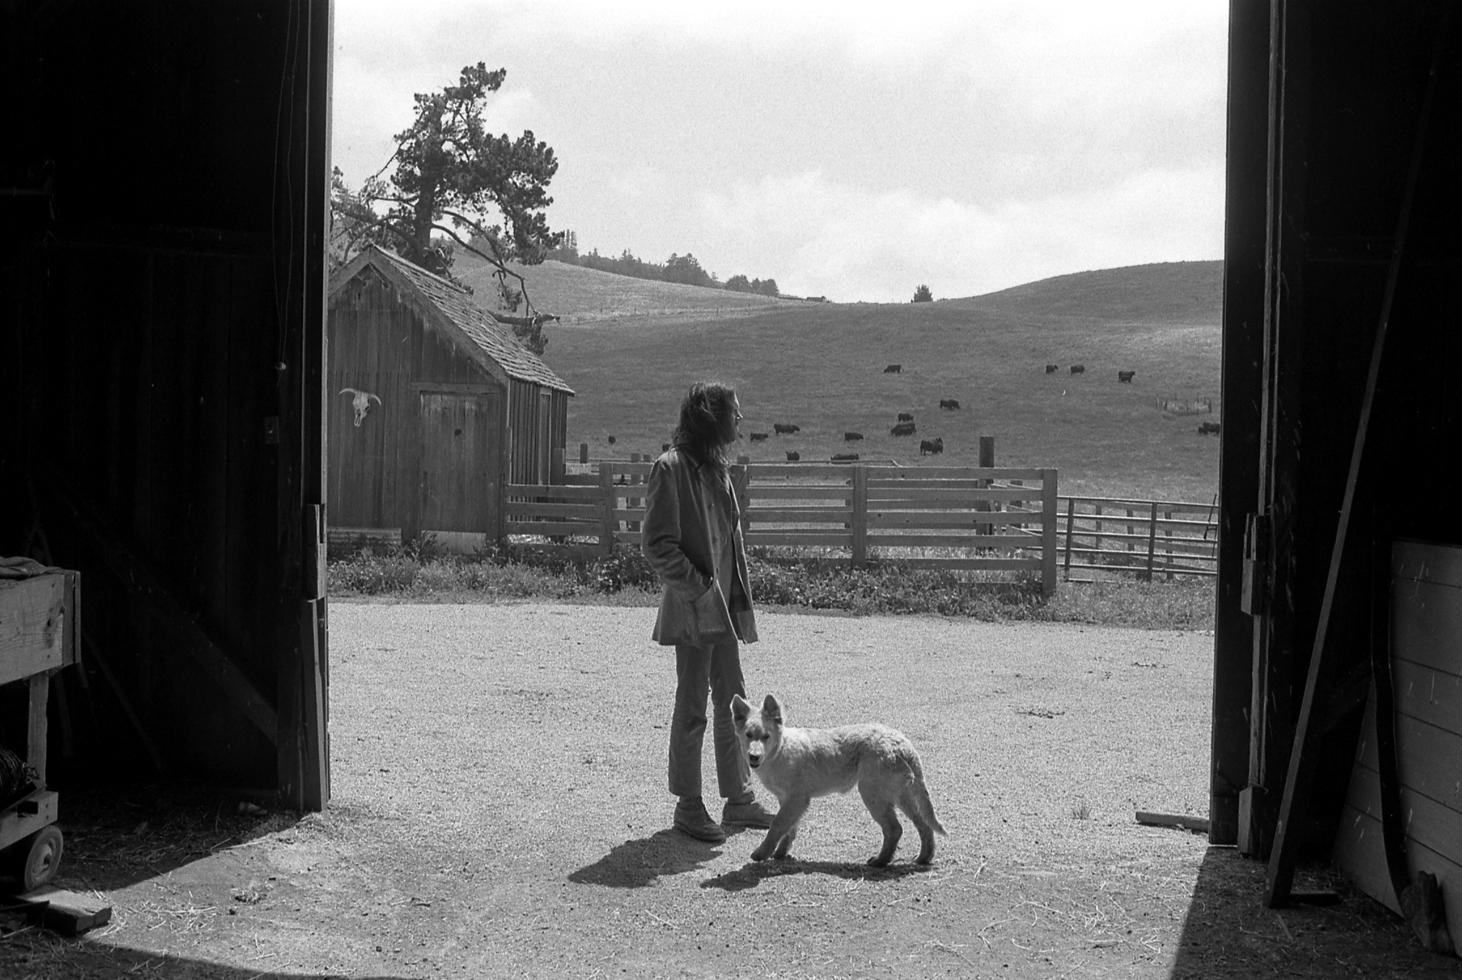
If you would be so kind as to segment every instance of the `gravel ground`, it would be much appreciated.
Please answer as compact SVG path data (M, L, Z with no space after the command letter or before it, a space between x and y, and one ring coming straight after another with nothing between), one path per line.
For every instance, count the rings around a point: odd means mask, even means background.
M1351 894L1338 908L1273 911L1260 907L1263 868L1186 831L1137 825L1135 810L1206 816L1212 637L1202 633L901 617L859 618L766 612L758 617L763 640L743 652L749 694L778 693L793 724L818 727L874 719L902 728L920 749L936 811L948 830L931 868L915 867L912 832L889 869L866 869L880 835L855 794L815 801L789 862L750 863L761 831L736 832L722 845L699 844L672 831L664 768L674 655L649 641L652 609L549 604L451 605L333 602L331 609L332 804L323 815L229 818L193 831L204 846L168 849L161 820L150 831L82 810L72 814L63 884L102 891L114 905L114 922L76 942L25 929L0 939L0 976L21 978L488 977L690 976L841 977L1243 977L1460 976L1455 964L1412 950L1401 927L1369 899Z

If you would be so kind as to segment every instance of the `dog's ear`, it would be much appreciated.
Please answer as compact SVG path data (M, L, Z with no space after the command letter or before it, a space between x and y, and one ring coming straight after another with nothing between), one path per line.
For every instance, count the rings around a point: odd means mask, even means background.
M740 694L734 694L731 704L731 710L734 721L743 723L748 719L751 712L751 706Z
M771 718L778 724L783 724L783 710L781 704L774 695L768 693L765 697L762 709L763 714Z

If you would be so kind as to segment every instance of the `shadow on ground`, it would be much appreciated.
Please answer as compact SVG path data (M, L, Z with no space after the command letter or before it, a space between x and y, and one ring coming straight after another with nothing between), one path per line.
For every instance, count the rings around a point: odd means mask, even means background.
M1373 978L1377 980L1436 980L1462 978L1462 960L1430 954L1419 945L1408 926L1397 916L1329 870L1297 873L1295 891L1334 892L1339 901L1329 905L1302 904L1276 910L1263 906L1266 864L1241 856L1234 848L1210 847L1204 856L1182 932L1171 980L1227 980L1263 976L1280 976L1313 980L1337 980L1341 978Z
M664 829L646 838L625 841L593 864L571 873L568 877L570 882L622 888L638 888L650 886L660 877L684 873L705 865L721 854L717 845L693 839L673 829Z
M70 940L53 937L48 945L33 943L22 949L12 949L0 944L0 975L8 977L40 977L70 980L110 980L121 977L139 977L151 980L347 980L347 975L261 971L256 967L233 967L190 958L151 954L92 943L84 939ZM405 976L379 975L350 975L348 980L411 980Z
M83 868L86 887L100 891L118 890L183 867L224 848L254 840L297 824L301 814L288 811L271 812L234 797L207 792L133 785L60 790L61 826L64 834L62 873L70 877ZM16 882L0 878L0 890Z
M856 863L821 861L803 861L793 858L749 863L740 868L709 879L701 884L701 888L717 888L729 891L740 891L756 887L765 880L792 875L826 875L847 880L860 880L878 881L900 879L909 875L929 872L933 866L912 864L893 864L880 868L871 867L865 863Z

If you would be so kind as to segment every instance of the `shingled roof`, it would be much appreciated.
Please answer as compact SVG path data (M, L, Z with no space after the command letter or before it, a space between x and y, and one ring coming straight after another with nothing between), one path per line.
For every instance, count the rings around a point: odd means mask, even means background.
M430 272L378 246L370 245L332 277L331 294L335 293L368 266L374 267L401 290L403 299L409 300L413 293L421 301L416 304L424 315L436 318L451 332L459 333L469 353L475 352L486 357L511 378L574 394L571 388L486 311L472 301L471 294L464 288Z

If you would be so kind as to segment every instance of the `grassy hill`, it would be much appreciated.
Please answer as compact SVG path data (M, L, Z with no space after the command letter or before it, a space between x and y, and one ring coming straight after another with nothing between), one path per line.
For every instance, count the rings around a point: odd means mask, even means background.
M526 277L529 295L538 310L558 315L564 322L583 323L652 316L727 318L784 307L802 307L805 302L696 286L639 279L549 260L533 267L512 266ZM454 264L454 274L490 303L497 287L487 264L468 253L460 253Z
M713 376L736 386L746 417L742 433L773 432L773 421L797 423L802 431L740 446L753 460L783 460L788 449L813 462L847 450L909 466L977 463L979 436L994 436L998 465L1057 467L1062 492L1209 502L1217 489L1218 439L1197 434L1198 421L1219 418L1220 261L1148 265L1063 276L978 297L917 304L830 304L771 300L707 289L637 281L550 262L528 271L536 302L566 319L549 327L546 360L575 390L567 426L570 459L585 442L593 459L657 452L668 437L681 396L690 381ZM1162 410L1163 400L1211 399L1214 415L1178 416ZM913 412L918 432L912 439L889 435L898 412ZM919 438L943 437L943 457L920 457ZM958 399L960 411L940 411L940 400ZM850 430L866 437L850 447L842 436ZM1118 370L1136 371L1132 383L1118 383ZM899 374L883 373L891 362L903 365ZM1085 374L1070 375L1072 364L1084 364Z

